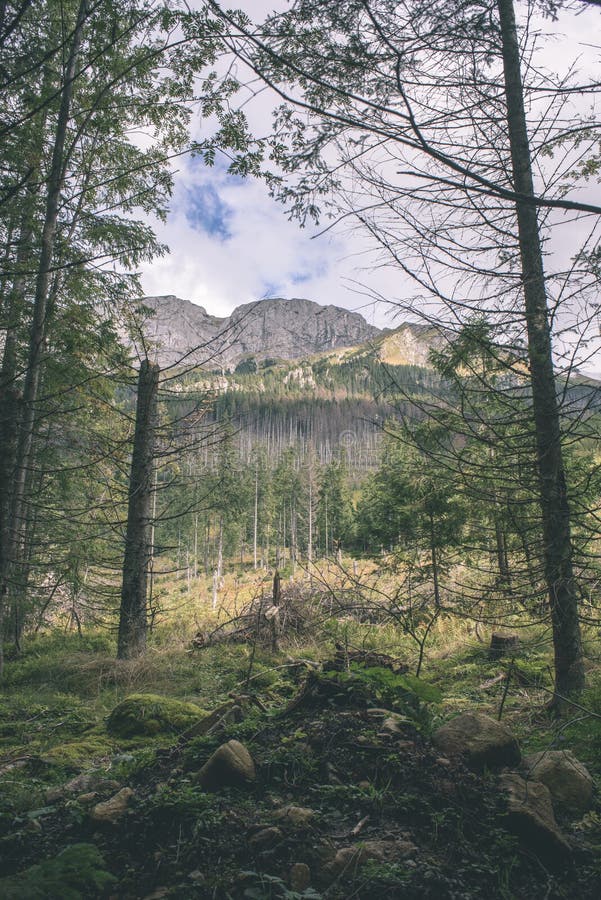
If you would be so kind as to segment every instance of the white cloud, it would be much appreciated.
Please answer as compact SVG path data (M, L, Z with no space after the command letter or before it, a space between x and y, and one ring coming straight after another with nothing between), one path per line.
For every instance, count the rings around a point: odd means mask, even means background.
M157 226L159 237L170 246L172 254L147 266L143 272L143 287L147 294L175 294L203 305L211 314L228 315L237 305L266 296L303 297L362 311L368 320L380 325L391 324L384 304L377 307L352 286L356 282L369 284L369 289L392 301L413 295L414 285L396 268L370 268L369 242L363 233L334 230L311 239L320 229L308 227L303 231L295 221L288 221L285 210L269 197L266 185L256 180L228 180L220 166L208 170L192 160L183 160L176 176L176 186L171 213L166 224ZM569 32L566 39L556 37L543 57L548 66L566 62L569 48L578 51L594 32L593 23L598 23L598 10L585 10L581 16L568 11L562 13L560 24L542 22L542 31ZM219 201L227 206L227 238L214 227L212 234L189 218L190 199L210 185ZM250 109L258 134L265 128L273 101L263 92ZM242 4L257 20L272 8L272 4L261 0L248 0ZM565 252L557 252L570 244L562 236L556 243L556 252L547 261L549 270L565 263ZM588 72L594 51L589 45L582 49L582 68ZM561 60L557 54L559 45L562 49Z

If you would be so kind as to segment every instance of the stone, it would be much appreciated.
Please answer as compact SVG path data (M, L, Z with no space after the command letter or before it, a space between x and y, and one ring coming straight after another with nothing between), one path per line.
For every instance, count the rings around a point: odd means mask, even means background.
M512 767L519 765L521 757L518 743L510 729L481 712L462 714L443 725L432 736L433 744L446 756L462 756L471 769L478 771L488 768Z
M296 892L301 893L309 887L311 882L311 872L309 866L304 863L296 863L291 866L289 876L289 881L291 889Z
M402 734L405 727L406 729L406 721L403 716L393 714L388 716L382 723L380 726L381 732L393 735Z
M173 732L180 733L189 729L207 716L205 711L194 704L154 694L132 694L119 703L112 711L107 720L107 732L120 737L131 737Z
M545 859L550 865L561 865L571 857L571 848L558 826L554 816L551 795L547 787L540 782L532 781L527 782L516 772L507 772L500 776L499 785L507 800L507 822L509 829L521 839L531 850Z
M271 827L263 828L253 834L248 841L249 845L253 850L258 851L265 850L270 848L282 838L282 831L277 827L273 826Z
M250 754L245 746L237 740L230 740L219 747L212 755L199 772L196 779L205 790L214 791L226 786L240 786L255 780L256 774L254 763Z
M83 773L75 777L63 785L51 788L46 792L45 796L47 802L51 803L69 796L78 796L81 802L86 795L117 791L120 786L119 782L112 779L107 779L104 773L100 772L93 772L89 773Z
M273 817L277 820L281 821L284 825L288 824L297 828L301 828L310 824L315 818L317 814L315 810L308 808L288 805L273 811Z
M584 765L568 750L549 750L531 754L523 759L523 771L528 779L543 783L549 789L555 814L571 818L580 818L591 808L593 799L593 779Z
M95 821L99 823L115 825L125 814L135 793L130 787L125 787L108 800L97 804L93 808L90 813L91 818Z
M348 871L350 873L356 868L372 860L378 862L395 863L413 856L418 852L418 848L409 840L368 840L356 845L339 849L333 858L324 866L324 871L329 875L338 877Z

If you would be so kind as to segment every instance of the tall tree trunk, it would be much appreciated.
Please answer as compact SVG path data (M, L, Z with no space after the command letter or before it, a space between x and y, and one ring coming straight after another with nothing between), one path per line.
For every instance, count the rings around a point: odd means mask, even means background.
M220 516L219 523L218 548L217 569L217 576L218 580L222 580L223 572L223 516Z
M536 207L530 200L534 195L530 150L524 106L518 42L513 0L497 0L500 19L508 129L511 153L514 188L524 199L516 201L516 206L528 342L528 348L537 452L543 532L545 578L548 592L553 634L555 674L555 705L560 706L562 697L581 690L584 685L582 649L573 565L569 509L562 452L559 414L552 354L551 338L544 272Z
M434 523L434 519L431 513L429 517L430 545L431 559L433 581L435 606L436 610L439 610L441 605L440 598L439 572L438 557L436 545Z
M255 483L254 506L253 533L253 566L256 571L257 567L257 549L258 527L258 464L255 470Z
M35 427L36 409L42 372L43 352L47 329L48 298L58 219L59 204L64 180L64 155L79 53L87 14L87 0L80 1L66 65L53 145L50 172L48 177L44 221L41 237L41 251L37 269L27 367L22 400L22 413L18 426L16 464L7 526L8 546L4 548L0 574L0 675L3 667L3 657L1 648L3 615L12 578L12 569L17 563L16 556L23 532L25 511L24 506L27 477L31 466L31 454Z
M312 478L312 472L310 469L309 476L309 491L308 514L308 542L307 555L309 564L311 564L313 560L313 501Z
M147 622L147 600L148 574L152 552L151 539L152 517L152 503L154 483L154 464L158 399L159 367L146 359L141 364L138 382L135 429L130 476L128 510L118 640L118 659L134 658L143 652L146 646Z

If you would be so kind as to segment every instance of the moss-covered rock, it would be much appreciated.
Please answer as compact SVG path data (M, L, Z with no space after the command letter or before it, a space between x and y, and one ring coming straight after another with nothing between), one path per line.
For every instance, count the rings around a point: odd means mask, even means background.
M110 734L121 737L133 737L141 735L154 735L167 732L182 732L199 722L208 713L194 704L159 695L149 694L134 694L127 697L112 710L107 721L107 729Z

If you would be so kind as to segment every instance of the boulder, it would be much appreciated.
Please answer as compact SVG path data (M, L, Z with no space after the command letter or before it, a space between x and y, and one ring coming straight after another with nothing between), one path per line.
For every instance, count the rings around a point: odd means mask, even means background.
M359 844L339 849L333 858L324 866L324 872L329 875L338 877L347 872L351 874L355 869L369 861L373 861L385 863L396 863L415 855L419 849L409 840L368 840Z
M114 735L127 738L143 735L153 735L165 732L179 733L188 729L206 717L206 711L193 704L154 694L134 694L127 697L114 708L107 719L107 730Z
M250 837L248 842L250 847L255 851L263 851L271 848L283 838L282 831L277 827L267 827L259 830Z
M199 772L196 779L205 790L214 791L226 786L238 786L246 784L254 780L256 776L255 766L251 756L246 747L237 740L230 740L219 747L212 755Z
M63 789L66 794L76 794L87 793L91 791L102 791L117 790L120 786L118 782L112 779L107 779L106 775L102 772L93 772L89 773L83 773L72 779L64 785Z
M520 763L521 755L518 743L509 728L482 713L475 712L461 714L438 729L432 736L433 744L447 756L462 756L470 768L477 771L487 768L513 767Z
M309 866L304 863L296 863L291 866L289 874L289 881L292 891L300 893L304 892L310 885L311 881L311 872Z
M288 805L274 811L273 817L284 825L289 825L296 828L300 828L308 826L315 818L317 814L315 810L308 808Z
M63 785L51 788L46 793L46 801L50 803L69 797L78 796L80 800L82 796L93 794L115 792L120 786L119 782L107 778L105 773L101 772L89 772L80 774Z
M525 781L518 773L508 772L500 776L499 785L507 800L507 822L509 829L521 839L533 851L552 865L560 865L568 861L571 855L571 849L555 820L550 792L544 784L534 781Z
M130 787L125 787L118 792L107 801L96 804L90 812L90 817L98 823L115 825L125 814L135 793Z
M579 819L591 808L593 795L593 779L584 765L568 750L549 750L531 754L523 759L523 770L528 779L543 783L550 791L555 814Z

